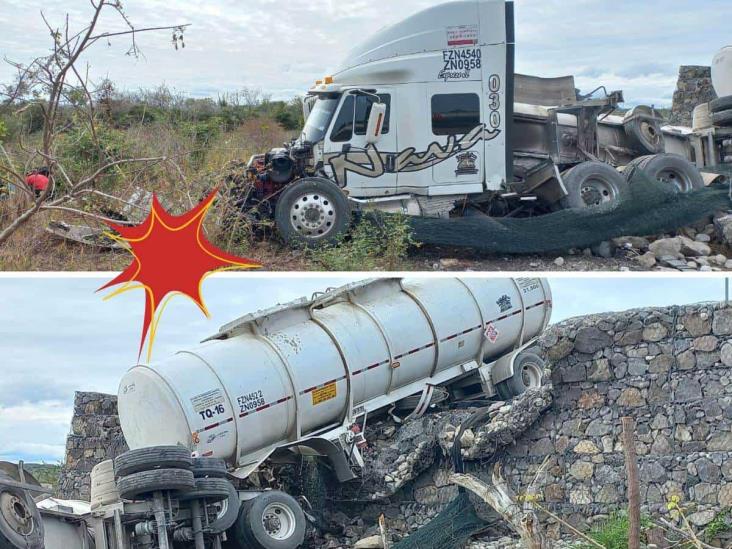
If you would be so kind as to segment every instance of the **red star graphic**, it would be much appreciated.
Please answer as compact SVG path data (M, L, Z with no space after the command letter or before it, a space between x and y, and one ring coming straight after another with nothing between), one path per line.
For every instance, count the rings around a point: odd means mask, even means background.
M201 295L201 285L206 276L214 271L237 268L256 268L262 266L249 259L232 255L217 248L206 239L202 228L203 220L215 197L218 189L214 189L201 203L183 215L175 216L166 212L154 194L150 214L141 224L134 226L122 226L112 223L106 223L121 235L112 237L126 244L134 257L130 265L118 276L103 286L99 291L121 283L125 285L107 297L112 297L131 289L144 288L146 295L144 320L138 356L142 354L144 344L149 332L148 361L151 355L157 325L168 298L178 293L191 298L205 315L210 316Z

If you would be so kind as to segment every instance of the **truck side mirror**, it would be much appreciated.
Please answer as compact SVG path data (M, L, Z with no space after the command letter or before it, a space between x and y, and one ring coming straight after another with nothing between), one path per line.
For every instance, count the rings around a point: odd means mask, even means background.
M365 141L368 144L375 144L380 140L386 113L386 103L374 103L372 105L368 121Z

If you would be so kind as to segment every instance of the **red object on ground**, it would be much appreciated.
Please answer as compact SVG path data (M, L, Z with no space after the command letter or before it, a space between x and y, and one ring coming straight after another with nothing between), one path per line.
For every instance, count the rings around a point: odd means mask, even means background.
M32 173L26 176L26 183L30 186L36 191L42 192L47 188L49 181L48 177L39 173Z

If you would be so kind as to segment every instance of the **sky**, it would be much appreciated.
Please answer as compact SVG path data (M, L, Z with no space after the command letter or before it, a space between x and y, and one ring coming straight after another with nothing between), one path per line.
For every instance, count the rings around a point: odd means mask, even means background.
M137 28L191 23L185 34L185 49L173 50L170 31L139 35L138 42L144 56L138 59L126 56L130 41L124 38L98 43L83 61L89 64L93 81L107 76L129 91L164 83L185 95L210 97L247 87L260 88L276 99L293 97L333 70L351 47L377 30L442 0L210 0L127 0L123 3L128 17ZM732 41L728 23L732 18L732 2L727 0L516 0L517 50L517 72L545 76L577 75L577 86L587 93L602 84L610 90L623 89L628 103L665 106L670 104L680 64L710 65L715 52ZM60 25L68 11L72 28L80 28L88 19L91 8L87 0L0 0L0 56L24 63L45 52L50 39L40 16L41 9L52 24ZM105 31L122 30L123 24L117 16L102 18L99 28ZM0 63L0 83L10 81L14 73L8 65Z
M98 278L0 278L0 460L17 460L54 462L62 461L66 436L69 431L75 390L116 393L119 380L126 370L136 363L143 309L143 292L132 291L105 302L96 291L111 275ZM195 344L216 332L220 326L247 313L349 282L353 278L315 278L214 275L204 281L203 294L212 318L206 319L192 302L182 297L172 298L159 327L153 354L153 361ZM554 300L553 323L581 314L622 310L643 306L677 305L703 301L721 301L724 297L724 280L719 278L549 278Z

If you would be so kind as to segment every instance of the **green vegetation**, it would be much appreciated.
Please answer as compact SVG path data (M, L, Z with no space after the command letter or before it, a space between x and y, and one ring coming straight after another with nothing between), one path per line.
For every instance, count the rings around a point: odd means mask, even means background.
M713 520L706 527L703 533L703 538L707 541L713 540L723 534L732 532L732 507L728 507L717 514Z
M629 521L626 512L620 512L613 515L605 521L596 526L588 533L588 537L597 542L607 549L628 549ZM645 517L641 519L641 538L643 538L643 530L651 526L650 520ZM591 544L585 543L578 546L581 549L597 549Z
M378 214L371 214L363 217L355 224L347 235L334 245L326 245L308 250L311 259L323 269L333 271L367 271L384 270L389 271L400 270L410 246L414 245L408 220L405 215L395 214L388 215Z
M24 468L29 472L43 485L50 485L55 492L56 487L57 489L59 476L62 466L61 464L31 463L25 463Z

